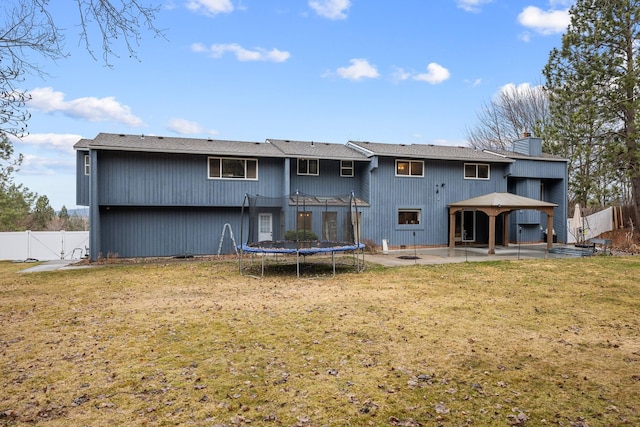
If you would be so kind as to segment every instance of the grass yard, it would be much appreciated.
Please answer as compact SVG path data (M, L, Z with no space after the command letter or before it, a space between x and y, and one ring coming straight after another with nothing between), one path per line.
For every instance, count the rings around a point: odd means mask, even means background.
M112 265L89 269L47 273L17 274L25 265L0 262L0 425L44 424L54 426L114 425L279 426L429 426L542 425L578 427L640 425L640 257L601 257L579 259L507 261L393 268L371 267L362 273L344 272L335 277L298 279L294 273L266 275L262 280L239 275L234 262L191 261L132 265Z

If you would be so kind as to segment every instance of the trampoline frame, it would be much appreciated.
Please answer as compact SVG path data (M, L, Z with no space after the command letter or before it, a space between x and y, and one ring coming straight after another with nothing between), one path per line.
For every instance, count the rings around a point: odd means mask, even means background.
M264 246L256 245L250 245L244 242L244 222L245 208L250 197L246 192L241 210L240 231L240 238L242 243L238 245L239 253L239 272L243 276L242 262L244 253L262 254L261 276L264 277L265 259L267 254L296 254L296 274L300 278L300 256L304 257L320 253L331 253L333 276L336 272L335 252L353 252L356 268L358 272L364 271L364 251L365 245L359 241L359 235L351 228L351 234L355 243L320 240L284 240L256 242L256 244L263 243ZM350 217L355 218L355 228L360 229L358 205L353 190L349 198L349 212L356 215ZM296 211L296 219L300 212L306 212L306 204L301 211L299 200L301 193L296 190ZM362 262L357 255L360 251L362 255Z

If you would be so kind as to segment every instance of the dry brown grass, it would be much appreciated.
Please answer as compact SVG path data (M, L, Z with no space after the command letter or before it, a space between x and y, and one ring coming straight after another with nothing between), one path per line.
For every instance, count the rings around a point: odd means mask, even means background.
M0 262L0 424L45 423L49 425L283 425L287 426L354 425L532 425L591 426L640 425L640 259L633 257L595 257L587 259L518 261L369 269L363 273L343 273L333 278L304 279L271 273L259 280L239 275L235 262L192 262L105 266L92 269L18 275L23 265Z

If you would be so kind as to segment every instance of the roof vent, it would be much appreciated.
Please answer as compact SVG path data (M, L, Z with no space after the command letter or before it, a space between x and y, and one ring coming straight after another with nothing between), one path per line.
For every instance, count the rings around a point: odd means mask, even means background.
M125 137L125 135L123 134L118 135L121 137Z
M162 136L158 136L158 139L164 139L164 137Z

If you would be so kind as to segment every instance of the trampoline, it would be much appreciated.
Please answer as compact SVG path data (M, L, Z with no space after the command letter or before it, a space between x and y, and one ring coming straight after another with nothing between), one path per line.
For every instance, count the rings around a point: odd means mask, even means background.
M241 213L240 230L241 238L239 262L239 272L244 275L242 254L261 255L261 276L264 276L265 262L267 255L286 255L296 255L296 275L300 277L300 259L306 260L306 256L318 254L330 254L333 276L336 272L335 253L352 252L355 270L360 271L364 268L364 244L360 242L360 219L359 202L353 192L346 196L314 196L297 192L295 194L282 197L270 197L245 195ZM282 232L274 231L267 221L273 216L277 216L280 230L289 229L283 239L261 239L265 234L265 230L271 229L266 235L282 234ZM338 227L338 217L342 218L343 227ZM341 240L328 238L340 236ZM245 225L248 230L245 237Z

